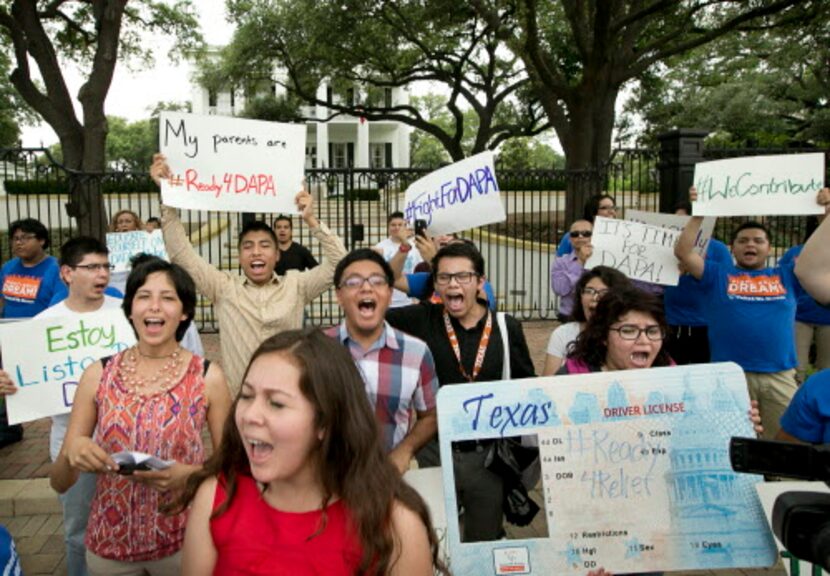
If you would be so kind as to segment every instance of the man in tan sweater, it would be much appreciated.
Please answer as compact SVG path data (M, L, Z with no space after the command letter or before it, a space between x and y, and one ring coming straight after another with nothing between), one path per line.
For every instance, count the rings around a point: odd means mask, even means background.
M342 241L315 217L313 198L303 189L294 199L305 223L322 246L324 258L320 266L301 272L292 269L283 276L276 275L274 270L280 256L274 231L264 222L254 221L245 225L239 235L238 256L243 275L220 271L197 254L191 244L175 209L162 206L162 229L167 252L171 260L180 265L191 274L200 293L213 303L219 326L222 363L233 396L238 391L250 357L261 342L273 334L302 327L304 307L331 286L336 265L346 253ZM156 154L150 170L151 177L157 182L171 175L163 154Z

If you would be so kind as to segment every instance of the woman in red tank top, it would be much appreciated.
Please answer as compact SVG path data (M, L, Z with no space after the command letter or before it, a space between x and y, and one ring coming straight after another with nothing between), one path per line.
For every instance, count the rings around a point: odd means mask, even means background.
M220 449L206 463L205 469L191 477L181 505L192 503L185 539L183 570L185 575L228 574L270 575L279 574L374 574L429 575L448 572L437 557L438 544L423 499L406 484L382 450L375 422L359 372L346 349L317 329L284 332L266 340L252 357L225 427Z

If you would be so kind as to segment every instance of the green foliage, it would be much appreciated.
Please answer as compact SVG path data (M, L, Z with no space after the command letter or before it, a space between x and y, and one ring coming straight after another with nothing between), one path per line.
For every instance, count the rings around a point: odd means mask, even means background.
M64 179L55 180L4 180L4 186L8 195L14 195L31 196L65 194L69 193L69 181ZM140 180L112 180L108 179L101 182L100 189L104 194L119 194L153 192L154 185Z
M268 94L253 97L246 101L244 110L241 114L241 117L278 122L297 122L301 121L301 115L299 109L300 104L298 100L289 96L276 96Z
M637 133L635 115L646 121L643 136L651 144L662 131L683 127L708 129L713 131L707 140L707 146L720 148L739 147L764 147L773 148L809 144L826 147L830 142L830 10L824 9L810 24L744 32L724 37L708 46L671 59L642 78L625 108L623 130L628 136Z
M541 169L564 169L564 157L559 154L539 137L528 138L524 137L511 139L502 144L498 152L498 158L499 166L505 169L516 170Z

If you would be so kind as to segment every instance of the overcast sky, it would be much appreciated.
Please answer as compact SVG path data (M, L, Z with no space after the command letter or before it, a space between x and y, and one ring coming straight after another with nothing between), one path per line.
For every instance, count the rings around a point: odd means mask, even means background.
M153 37L148 44L158 47L154 50L155 62L151 68L132 73L122 63L117 66L105 106L106 114L135 120L147 117L154 106L160 101L174 101L185 102L192 99L189 78L191 68L186 61L174 66L166 61L171 44L165 37ZM232 25L226 22L224 0L199 0L193 3L199 12L203 33L207 42L213 45L220 45L228 43L232 34ZM24 146L35 147L42 145L47 146L57 142L57 136L46 123L35 127L24 127L22 137ZM76 95L82 83L82 78L76 71L65 74L71 93ZM76 101L79 118L81 113Z

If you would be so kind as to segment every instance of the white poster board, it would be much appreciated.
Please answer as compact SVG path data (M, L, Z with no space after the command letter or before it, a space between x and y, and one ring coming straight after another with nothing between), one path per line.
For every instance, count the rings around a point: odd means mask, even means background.
M411 223L418 219L427 221L429 235L433 236L453 233L488 224L502 222L506 219L506 215L495 173L493 151L486 151L430 173L412 184L406 189L404 214L406 219Z
M109 252L109 263L114 266L115 273L131 270L130 258L140 253L145 253L157 256L165 260L169 260L167 255L161 230L155 230L150 233L142 231L108 233L105 238Z
M630 278L650 283L673 286L678 285L680 274L677 260L674 254L674 246L680 234L679 231L632 221L596 217L591 242L594 251L584 266L587 270L601 265L614 268Z
M9 423L14 424L69 412L83 370L97 360L127 348L135 343L135 334L121 309L111 309L89 314L64 317L46 317L0 326L0 348L2 352L4 369L18 389L15 394L6 396Z
M446 516L453 574L495 575L582 575L602 567L615 574L772 566L778 554L754 486L764 478L731 470L728 445L732 436L752 437L754 432L748 417L749 399L743 370L735 363L720 363L445 386L440 389L437 398ZM496 440L520 438L536 438L542 478L530 491L539 508L528 531L517 532L505 521L506 539L462 541L467 514L458 507L466 486L456 486L456 467L470 466L469 443L477 441L486 463ZM476 504L471 500L464 503L468 509Z
M803 215L824 213L823 208L816 203L816 195L824 184L824 155L820 153L773 155L736 158L697 163L695 167L694 182L698 194L697 201L693 203L693 214L703 216Z
M678 236L682 231L687 222L691 219L691 216L662 213L636 210L626 210L626 220L660 227L678 232ZM705 256L717 219L713 217L704 217L695 242L695 251L702 256Z
M174 112L162 112L159 127L160 150L166 157L173 176L161 182L162 203L179 208L202 210L241 212L296 213L294 198L301 189L305 163L306 126L302 124L288 124L218 116L205 116Z

